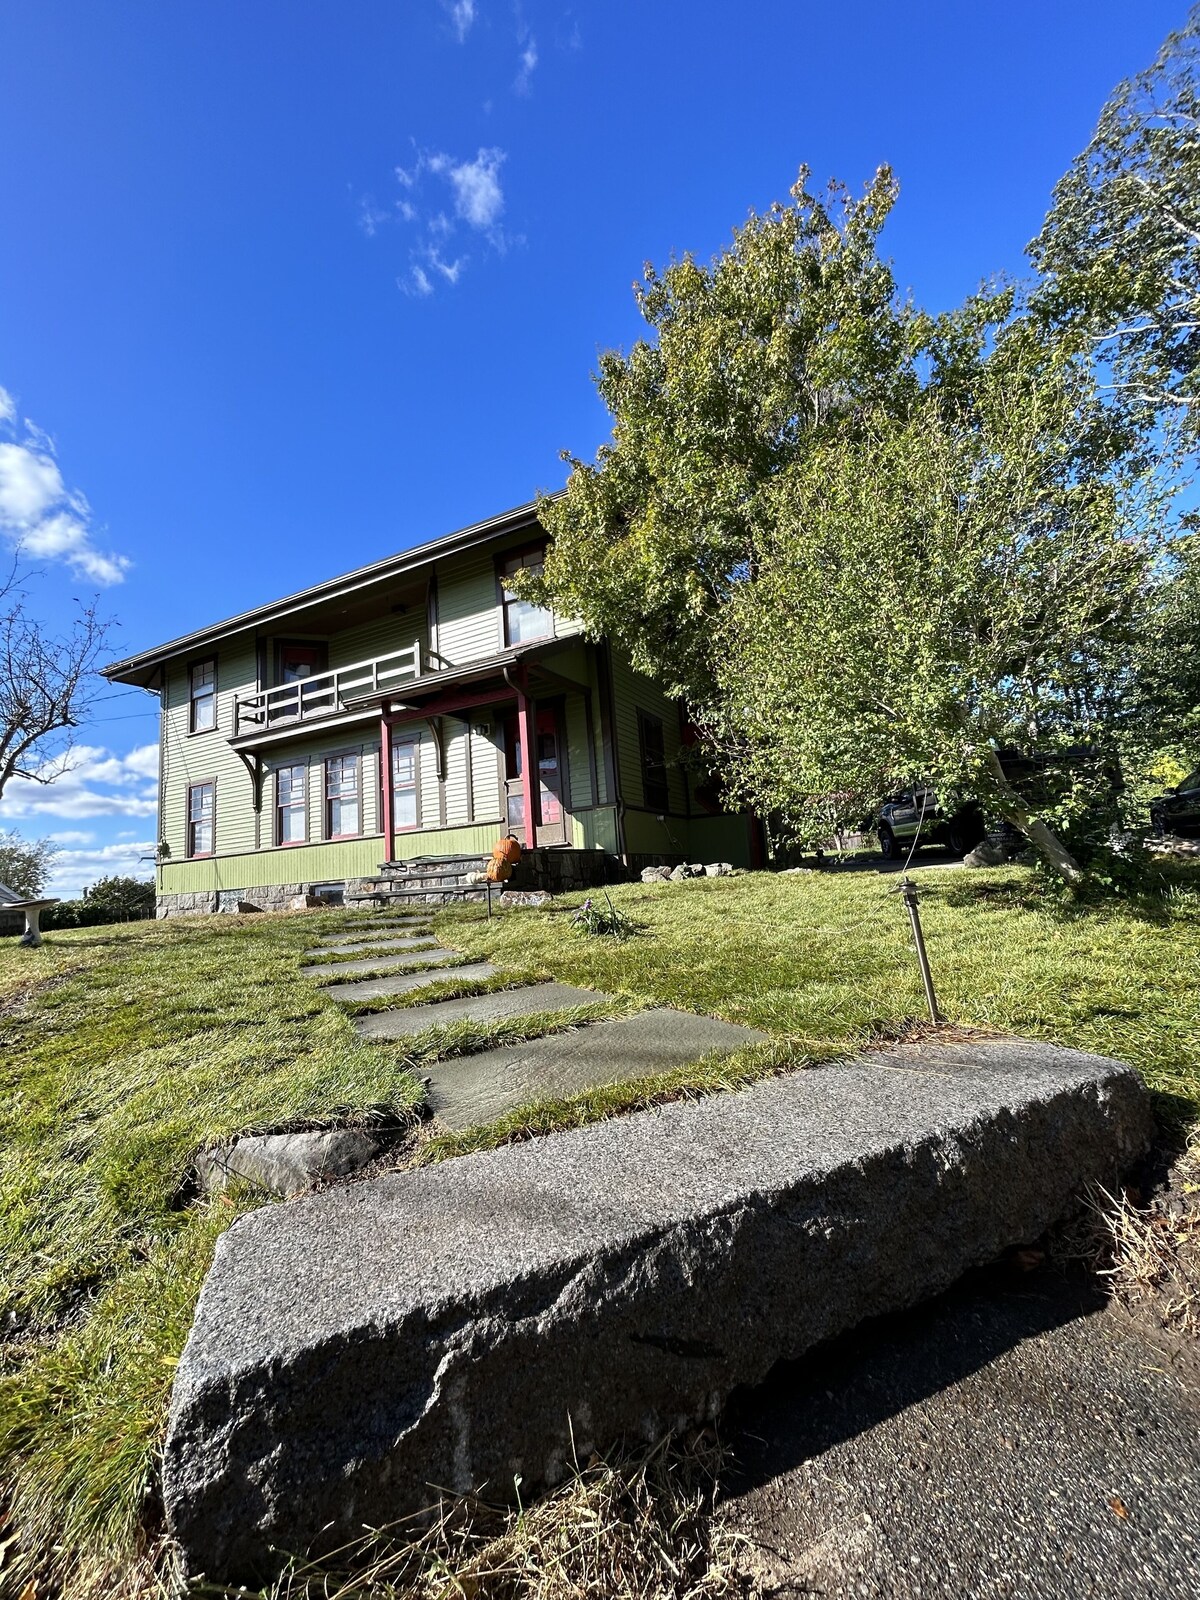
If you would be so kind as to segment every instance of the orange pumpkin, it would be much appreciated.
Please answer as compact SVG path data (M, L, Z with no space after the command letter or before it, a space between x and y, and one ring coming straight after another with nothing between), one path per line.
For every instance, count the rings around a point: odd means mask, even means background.
M520 861L522 852L520 842L511 834L497 842L492 851L491 858L485 871L487 879L491 882L505 882L512 876L513 867Z

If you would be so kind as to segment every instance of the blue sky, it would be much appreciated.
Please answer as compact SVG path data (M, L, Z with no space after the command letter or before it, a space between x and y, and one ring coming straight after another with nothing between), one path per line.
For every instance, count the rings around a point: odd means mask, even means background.
M953 304L991 273L1020 273L1055 180L1088 137L1109 89L1148 62L1187 4L1120 0L741 5L675 0L564 5L510 0L208 0L39 3L0 9L0 388L0 533L35 532L37 609L62 623L74 596L97 593L121 623L121 655L484 517L562 483L561 448L590 457L608 429L589 379L599 349L631 343L640 331L630 289L644 261L717 251L748 212L785 196L800 163L859 187L883 160L897 169L902 195L885 237L900 282L933 309ZM129 690L97 704L76 769L52 788L12 784L0 805L0 825L61 840L60 892L135 865L153 837L153 702Z

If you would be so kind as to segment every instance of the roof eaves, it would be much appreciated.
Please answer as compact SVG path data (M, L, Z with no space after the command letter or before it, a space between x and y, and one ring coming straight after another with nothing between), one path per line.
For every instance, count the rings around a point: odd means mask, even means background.
M303 590L115 662L102 669L102 675L111 682L129 681L132 676L148 678L160 663L202 647L245 629L283 618L325 600L331 600L479 544L536 520L537 501L533 501L462 529Z

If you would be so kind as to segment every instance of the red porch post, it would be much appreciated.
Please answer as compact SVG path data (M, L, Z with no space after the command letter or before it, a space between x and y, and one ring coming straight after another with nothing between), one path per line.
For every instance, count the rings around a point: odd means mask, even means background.
M536 831L539 818L540 784L535 745L533 709L526 690L525 680L523 675L517 688L518 735L521 757L525 803L525 847L530 850L536 847Z
M389 714L389 705L385 702L382 708L381 725L381 793L384 816L382 830L386 848L385 860L391 862L395 857L393 785L392 727Z

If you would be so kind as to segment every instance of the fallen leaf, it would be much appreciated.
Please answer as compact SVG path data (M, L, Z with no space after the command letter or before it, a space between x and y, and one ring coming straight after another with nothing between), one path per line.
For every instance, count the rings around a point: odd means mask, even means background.
M1117 1517L1122 1520L1128 1520L1130 1515L1129 1511L1119 1496L1114 1495L1109 1498L1108 1504L1110 1508Z

